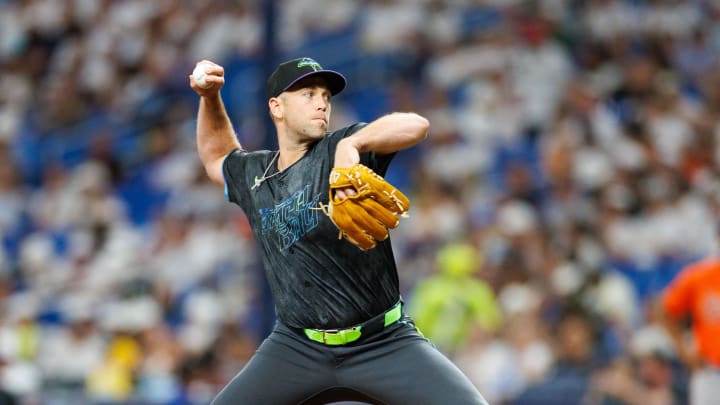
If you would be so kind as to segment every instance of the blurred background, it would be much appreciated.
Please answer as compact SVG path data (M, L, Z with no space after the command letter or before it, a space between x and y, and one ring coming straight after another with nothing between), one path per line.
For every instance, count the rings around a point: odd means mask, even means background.
M677 358L652 309L660 291L686 263L718 251L716 227L720 213L720 68L720 1L710 0L368 0L157 0L0 0L0 404L205 404L244 365L273 323L273 310L254 243L242 211L224 200L223 189L208 182L195 151L194 131L198 99L187 83L196 61L208 58L226 67L224 98L241 143L248 149L275 148L263 93L267 71L279 61L304 55L347 75L350 87L333 101L333 129L354 121L369 121L388 111L417 111L431 120L430 139L397 155L387 177L412 198L411 218L391 233L404 296L421 329L467 373L492 404L530 403L527 398L558 404L685 404L688 372Z

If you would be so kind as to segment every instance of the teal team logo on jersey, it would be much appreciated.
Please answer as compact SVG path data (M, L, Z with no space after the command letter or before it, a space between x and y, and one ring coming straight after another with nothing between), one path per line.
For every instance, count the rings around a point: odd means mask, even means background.
M307 66L311 67L314 71L322 70L322 68L320 64L314 60L306 57L307 58L303 58L298 62L297 67L300 68L306 66Z
M303 236L318 226L319 222L319 210L312 208L318 206L321 194L311 195L311 190L308 184L304 188L292 194L289 198L278 204L273 208L261 208L259 211L262 223L262 233L266 235L270 234L276 237L281 250L286 250Z

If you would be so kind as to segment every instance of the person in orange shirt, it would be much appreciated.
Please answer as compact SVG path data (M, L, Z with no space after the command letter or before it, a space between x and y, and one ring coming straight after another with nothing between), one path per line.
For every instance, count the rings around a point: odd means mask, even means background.
M681 270L662 293L660 305L663 323L671 337L679 358L692 370L689 391L691 405L719 404L720 398L720 257L712 257L690 264ZM687 316L691 319L691 337L684 333L684 321Z

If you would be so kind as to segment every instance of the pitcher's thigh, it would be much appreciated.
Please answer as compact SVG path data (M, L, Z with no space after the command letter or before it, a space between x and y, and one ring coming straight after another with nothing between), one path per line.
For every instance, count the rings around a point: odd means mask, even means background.
M355 364L353 373L359 387L364 391L390 404L403 403L444 405L448 404L487 405L486 401L466 376L445 356L426 340L416 339L415 340L398 342L383 350L383 356L369 356L367 361Z
M331 383L327 373L319 358L312 353L303 352L300 348L293 348L285 342L281 343L268 337L263 343L257 352L240 372L226 385L213 401L212 405L265 404L296 404L322 390Z

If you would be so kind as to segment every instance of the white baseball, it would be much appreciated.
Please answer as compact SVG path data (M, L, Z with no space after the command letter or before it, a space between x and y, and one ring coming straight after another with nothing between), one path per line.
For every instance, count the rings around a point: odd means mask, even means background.
M206 74L205 70L210 66L206 63L201 63L196 66L192 73L193 79L198 86L202 88L207 88L212 85L206 81Z

